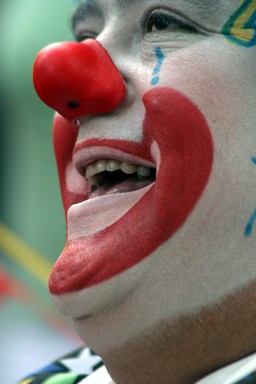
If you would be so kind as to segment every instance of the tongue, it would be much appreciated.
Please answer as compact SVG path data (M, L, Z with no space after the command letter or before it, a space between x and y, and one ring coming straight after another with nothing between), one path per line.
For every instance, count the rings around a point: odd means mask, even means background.
M150 179L149 178L140 180L136 178L130 178L125 180L118 183L114 182L111 182L107 183L100 187L95 191L91 193L89 199L104 195L119 193L131 192L145 187L151 184L154 180Z

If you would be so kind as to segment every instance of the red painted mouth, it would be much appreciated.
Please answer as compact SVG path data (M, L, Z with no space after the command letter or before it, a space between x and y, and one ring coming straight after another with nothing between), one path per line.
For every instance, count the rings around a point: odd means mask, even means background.
M156 161L157 165L157 173L155 182L139 191L134 203L116 219L107 228L93 232L93 226L89 234L75 238L68 239L66 245L51 274L49 284L51 293L57 295L78 290L89 287L107 280L132 267L147 257L157 248L168 239L182 226L200 198L207 183L211 172L213 160L213 141L208 125L204 117L197 107L187 98L175 90L168 88L155 88L145 94L143 98L146 110L143 126L143 143L132 143L134 150L144 158L151 160L150 150L154 147L159 154ZM88 195L88 189L82 194L73 195L67 190L65 182L65 168L70 161L76 135L72 132L73 138L64 138L62 129L62 150L59 143L60 134L55 135L55 147L64 204L66 211L71 204L85 200ZM119 142L120 149L128 144ZM85 228L87 217L83 219ZM127 198L132 195L128 191ZM114 202L113 195L109 198ZM122 198L125 204L124 192ZM118 141L112 141L117 145Z

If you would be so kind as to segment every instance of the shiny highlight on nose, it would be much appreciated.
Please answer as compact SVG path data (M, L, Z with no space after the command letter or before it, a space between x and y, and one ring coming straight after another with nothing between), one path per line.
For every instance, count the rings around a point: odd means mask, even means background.
M33 80L36 91L41 100L50 107L55 110L69 122L73 122L83 116L101 114L113 111L123 102L126 92L124 80L107 52L99 42L95 40L90 39L82 43L69 42L52 44L40 51L35 60L33 71Z

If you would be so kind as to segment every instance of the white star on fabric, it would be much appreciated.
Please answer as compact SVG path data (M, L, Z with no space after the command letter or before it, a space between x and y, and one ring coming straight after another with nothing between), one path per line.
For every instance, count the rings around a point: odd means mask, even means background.
M60 360L61 364L62 364L68 368L73 373L81 375L81 374L90 375L93 371L93 367L99 363L101 362L101 358L97 356L91 355L90 349L86 348L82 350L82 352L77 357L69 358L64 359Z

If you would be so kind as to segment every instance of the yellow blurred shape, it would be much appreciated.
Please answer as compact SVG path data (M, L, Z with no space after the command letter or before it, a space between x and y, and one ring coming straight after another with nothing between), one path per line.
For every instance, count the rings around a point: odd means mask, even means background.
M2 223L0 223L0 247L10 258L21 266L39 280L45 285L47 285L50 272L51 266L43 256L38 253L34 250L6 226ZM28 381L21 384L27 384L31 382Z
M29 378L31 379L27 379L19 383L20 384L28 384L33 383L31 382L35 379L33 378Z

